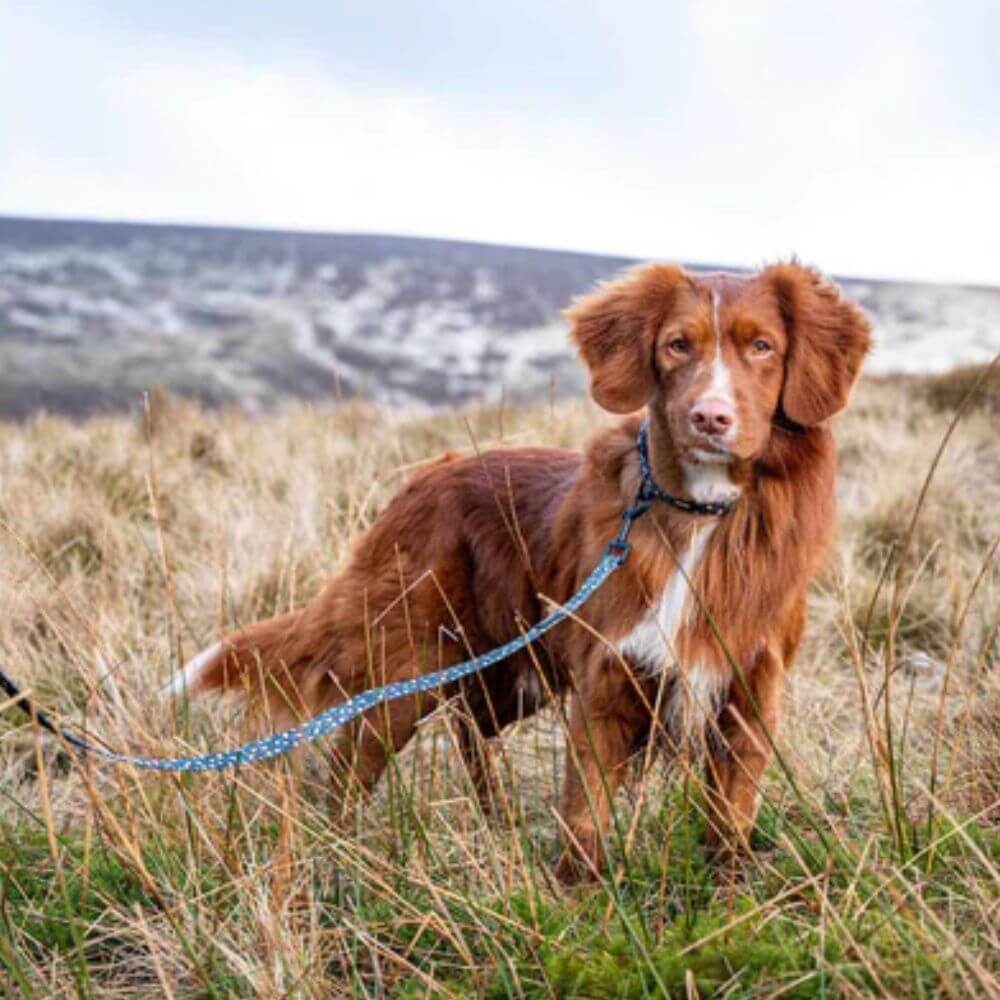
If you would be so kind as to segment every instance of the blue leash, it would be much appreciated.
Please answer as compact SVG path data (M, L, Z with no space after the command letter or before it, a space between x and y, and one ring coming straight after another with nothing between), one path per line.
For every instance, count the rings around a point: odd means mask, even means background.
M628 539L634 521L648 510L656 499L689 513L718 516L730 510L728 503L703 503L673 496L662 490L653 478L648 457L647 428L643 423L638 438L641 478L640 488L632 505L624 511L619 532L607 546L600 560L581 586L566 602L516 638L480 656L414 679L390 683L365 691L299 725L228 751L180 758L155 758L131 756L95 745L55 725L44 712L34 707L10 678L0 669L0 689L14 699L23 711L37 719L40 726L82 752L112 762L128 764L141 769L169 772L196 772L220 771L281 756L302 745L319 739L380 704L430 691L489 668L522 650L573 614L626 562L631 548Z

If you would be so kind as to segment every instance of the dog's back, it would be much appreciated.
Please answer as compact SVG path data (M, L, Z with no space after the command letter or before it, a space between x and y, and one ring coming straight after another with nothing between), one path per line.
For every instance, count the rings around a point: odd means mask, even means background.
M552 520L580 471L580 453L543 447L492 450L465 458L447 456L418 470L355 545L345 565L303 609L242 628L193 658L171 683L172 693L237 692L252 702L267 700L267 718L273 722L300 721L368 688L434 671L500 645L544 614L540 593L560 601L559 554L552 549ZM465 704L479 732L492 737L515 718L531 715L566 683L566 669L541 645L464 684ZM397 748L405 743L418 719L441 700L437 696L389 708L389 721L361 745L367 749L368 767L358 774L365 786L376 781L384 757L377 745L381 738Z
M826 420L844 405L870 341L865 316L816 273L794 264L771 267L756 275L692 277L676 266L651 266L633 271L580 302L568 313L599 404L623 414L646 406L649 427L644 471L636 447L640 418L634 415L598 433L585 453L537 448L499 450L460 459L449 455L417 472L355 546L345 566L302 610L240 630L197 656L178 677L173 690L237 690L267 702L272 719L308 717L360 691L448 666L506 643L575 592L617 530L623 511L653 476L660 500L632 530L629 561L590 600L580 615L525 652L465 682L460 745L478 782L476 735L494 736L515 718L533 713L553 694L571 689L569 749L562 815L568 838L560 874L575 878L580 858L591 873L600 865L613 796L635 747L659 728L673 744L711 747L707 762L712 836L730 845L745 844L756 810L757 782L767 763L780 712L783 680L802 634L806 589L826 549L833 527L835 454ZM339 738L342 775L368 788L378 779L389 753L405 745L420 718L456 690L406 697L372 710Z

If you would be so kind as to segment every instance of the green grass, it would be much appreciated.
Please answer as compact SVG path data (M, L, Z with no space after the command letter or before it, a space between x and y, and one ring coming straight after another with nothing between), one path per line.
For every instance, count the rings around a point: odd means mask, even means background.
M1000 837L987 838L966 820L963 836L949 824L939 832L936 856L929 872L915 851L910 870L895 867L887 839L845 839L836 854L818 855L812 866L777 849L764 850L750 867L721 875L706 864L697 847L700 822L693 813L663 831L661 807L647 820L660 829L643 831L646 851L630 857L630 879L554 896L538 887L521 887L505 896L465 897L460 890L443 898L423 878L407 878L410 864L419 864L421 852L416 840L401 853L391 879L391 892L350 872L332 870L322 851L323 831L315 831L317 855L298 859L310 881L301 887L319 933L344 936L345 948L322 971L328 982L352 983L358 996L370 990L379 972L368 938L378 940L378 951L398 955L436 983L431 994L490 997L657 997L664 989L680 997L693 986L700 995L758 996L763 989L803 998L838 994L849 989L934 996L944 978L961 991L967 972L941 965L944 944L927 922L927 913L966 906L952 875L960 865L965 877L989 878L990 867L1000 863ZM53 852L45 830L3 829L1 842L3 957L11 981L30 982L33 963L60 957L94 972L111 969L134 949L134 913L145 911L151 923L160 911L184 911L203 920L189 939L198 966L211 978L190 995L255 996L254 980L231 973L225 951L216 947L212 924L221 916L252 934L254 915L241 906L233 877L267 879L269 858L279 838L266 823L241 839L228 859L191 856L188 845L149 844L139 857L130 859L99 835L59 839ZM410 976L399 980L400 995L426 995L426 983ZM666 811L683 815L677 794ZM764 822L773 835L781 826L773 816ZM971 906L964 915L970 921L981 918ZM868 859L860 873L853 866L861 857Z
M608 875L600 884L567 890L551 880L558 831L551 809L562 781L564 724L553 710L506 733L497 809L482 813L457 753L447 711L434 715L392 765L372 800L345 820L331 816L323 747L286 762L226 775L164 776L102 766L82 770L13 711L0 709L0 995L35 997L681 997L1000 996L1000 573L997 566L1000 432L993 409L967 406L925 488L936 442L945 439L959 404L929 401L935 385L919 380L864 385L837 429L842 446L840 538L810 597L808 636L790 680L777 764L766 775L752 856L721 866L705 859L700 842L704 821L698 769L651 757L618 801ZM233 745L249 734L237 711L211 701L166 711L151 694L181 660L234 622L300 605L333 569L414 463L440 451L494 442L578 444L601 419L584 404L506 411L493 408L394 422L372 408L297 409L258 420L161 399L153 434L121 417L74 425L46 417L0 431L0 661L56 713L87 722L111 744L153 754Z

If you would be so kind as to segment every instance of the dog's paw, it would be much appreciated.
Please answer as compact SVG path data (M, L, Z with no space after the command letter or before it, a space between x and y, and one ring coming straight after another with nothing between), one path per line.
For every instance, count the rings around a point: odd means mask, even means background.
M554 868L555 879L567 888L585 884L595 883L600 879L594 868L572 854L564 852L557 861Z
M706 832L702 842L702 850L704 858L709 865L719 870L734 869L754 854L748 837L732 831L722 833L710 827Z
M726 869L735 867L746 854L738 845L728 841L720 841L711 843L706 842L702 846L702 852L706 861L711 867L719 869Z
M564 885L569 886L599 881L603 861L603 853L599 837L596 833L577 840L572 844L564 843L554 861L554 872L556 879Z

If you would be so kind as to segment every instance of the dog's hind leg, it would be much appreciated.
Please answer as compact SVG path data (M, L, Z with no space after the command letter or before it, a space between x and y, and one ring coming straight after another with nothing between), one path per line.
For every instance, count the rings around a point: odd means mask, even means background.
M378 709L362 720L356 747L354 778L358 786L365 792L371 791L385 769L391 756L400 752L409 741L422 714L417 697L403 699L387 708Z
M542 681L538 681L532 666L511 674L480 675L469 679L463 691L455 721L459 748L484 813L502 821L513 821L513 803L498 766L504 755L504 745L500 742L502 732L510 725L535 715L548 702L548 690Z
M433 707L433 701L415 696L401 699L387 706L378 706L352 725L330 758L335 817L345 819L353 814L359 801L365 798L373 790L392 757L403 749L410 740L421 717Z
M497 770L494 740L484 733L480 724L471 714L467 706L460 702L460 708L454 715L452 722L459 751L483 814L493 817L502 816L504 811L502 807L504 792Z

